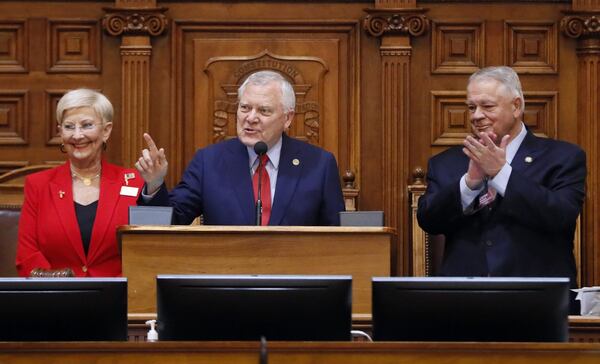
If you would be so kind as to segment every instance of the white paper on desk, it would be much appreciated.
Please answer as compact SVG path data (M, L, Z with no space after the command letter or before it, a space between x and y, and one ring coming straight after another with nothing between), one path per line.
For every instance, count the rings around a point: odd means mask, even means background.
M582 316L600 316L600 286L594 286L592 287L585 287L578 289L573 289L571 290L577 293L576 299L581 301L581 308L580 312Z

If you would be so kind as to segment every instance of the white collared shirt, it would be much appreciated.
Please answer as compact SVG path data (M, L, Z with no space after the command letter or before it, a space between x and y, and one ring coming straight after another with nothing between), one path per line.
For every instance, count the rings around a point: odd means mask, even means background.
M267 155L269 158L269 160L265 167L270 179L271 200L273 204L275 195L276 185L281 152L282 142L282 136L276 143L276 144L267 151ZM247 147L249 158L249 169L252 177L258 167L258 155L254 151L253 147Z
M519 133L506 147L506 162L496 176L488 181L488 186L492 187L502 196L504 196L506 189L512 170L511 164L519 148L526 136L527 131L522 121L521 123L521 129ZM471 190L466 183L466 174L460 179L461 202L464 211L480 193L483 189L483 185L479 189Z

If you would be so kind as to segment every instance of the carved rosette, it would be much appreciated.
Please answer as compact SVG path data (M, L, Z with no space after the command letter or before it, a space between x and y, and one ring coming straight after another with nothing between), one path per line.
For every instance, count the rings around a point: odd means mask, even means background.
M403 35L420 36L426 33L430 27L430 22L428 18L423 15L424 9L412 9L408 11L400 9L395 10L381 10L367 9L368 14L363 21L363 28L372 36L378 37L384 35Z
M112 36L118 36L123 34L128 35L141 35L156 36L160 35L168 29L168 20L164 13L167 9L166 8L144 9L129 9L112 8L104 10L107 12L102 21L103 28Z

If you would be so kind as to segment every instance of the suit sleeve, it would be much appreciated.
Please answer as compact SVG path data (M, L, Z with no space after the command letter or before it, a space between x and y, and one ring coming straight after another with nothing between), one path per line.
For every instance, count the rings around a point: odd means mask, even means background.
M326 168L324 178L324 184L322 202L320 209L319 224L325 226L340 226L340 221L339 212L345 210L344 200L342 192L337 164L332 154L326 153L327 157Z
M26 177L24 191L24 201L19 219L18 240L16 258L16 267L19 276L27 277L33 268L51 268L50 264L39 248L39 242L37 234L38 229L37 224L37 219L38 213L51 213L47 211L39 211L40 191L38 186L34 185L29 178Z
M439 164L430 160L428 164L427 175L427 188L425 194L418 200L417 220L422 229L431 234L445 234L449 232L458 225L461 220L469 217L464 215L461 201L460 188L460 179L449 181L443 181L445 171L438 171Z
M536 181L521 172L513 170L509 179L505 195L499 212L525 225L541 231L552 233L571 231L581 210L585 194L586 160L585 152L578 148L572 152L561 150L554 155L558 156L547 169L541 181Z
M170 192L164 183L149 201L145 201L141 194L138 200L138 205L157 206L169 206L173 207L173 224L188 225L192 223L194 219L202 214L203 198L202 199L203 179L203 157L202 150L199 150L191 161L178 185Z

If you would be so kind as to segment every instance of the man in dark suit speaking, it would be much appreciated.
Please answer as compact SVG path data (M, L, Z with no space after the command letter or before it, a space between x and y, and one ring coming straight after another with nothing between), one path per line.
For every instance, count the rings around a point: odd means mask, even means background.
M164 183L168 163L163 149L156 146L149 134L143 134L149 148L145 149L135 166L147 183L137 203L143 205L172 206L174 210L174 223L179 224L189 224L202 213L204 225L339 225L339 212L344 210L344 206L337 164L333 155L322 149L289 137L284 132L290 125L294 116L295 96L292 85L278 73L270 71L261 71L250 75L238 89L237 132L238 137L198 150L184 173L181 182L169 193Z
M518 75L510 67L489 67L478 71L470 77L467 89L467 104L474 134L465 138L462 147L454 147L431 158L427 173L428 187L418 206L418 220L421 227L430 234L445 234L446 242L441 274L449 276L552 276L570 277L572 286L576 285L576 268L573 253L573 241L577 218L581 210L585 194L586 160L584 152L576 145L550 139L537 137L527 130L522 120L525 104Z

